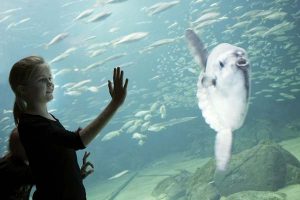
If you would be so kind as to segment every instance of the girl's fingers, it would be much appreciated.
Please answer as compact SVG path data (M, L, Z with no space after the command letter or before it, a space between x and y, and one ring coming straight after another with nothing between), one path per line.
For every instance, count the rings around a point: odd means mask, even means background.
M128 80L127 78L126 78L124 86L124 90L126 91L127 90Z
M116 77L117 70L118 69L114 68L113 75L113 81L115 82L117 75Z
M112 96L113 92L113 89L112 84L110 80L108 80L108 84L109 90L110 95Z
M123 76L124 72L122 71L121 70L120 79L120 83L123 84Z

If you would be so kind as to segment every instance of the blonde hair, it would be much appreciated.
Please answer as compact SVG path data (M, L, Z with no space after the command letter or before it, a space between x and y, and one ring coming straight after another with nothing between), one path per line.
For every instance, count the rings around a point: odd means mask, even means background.
M15 101L13 109L14 120L16 125L17 125L21 114L26 110L27 104L17 87L21 85L26 85L38 67L44 64L45 64L45 62L43 58L39 56L29 56L20 60L13 65L9 75L9 81L11 88L13 91L15 95Z

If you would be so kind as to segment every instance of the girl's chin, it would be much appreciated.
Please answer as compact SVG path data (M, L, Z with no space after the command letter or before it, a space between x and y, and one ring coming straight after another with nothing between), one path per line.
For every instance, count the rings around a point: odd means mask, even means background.
M47 95L47 100L48 102L52 100L54 98L52 94L48 94L50 95Z

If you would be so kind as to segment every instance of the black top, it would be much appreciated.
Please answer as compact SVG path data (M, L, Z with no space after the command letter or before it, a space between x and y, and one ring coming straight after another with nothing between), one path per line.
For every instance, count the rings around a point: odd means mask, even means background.
M32 183L33 185L33 180L31 172L28 166L23 162L21 160L15 159L11 157L6 156L0 159L0 199L3 200L29 200L29 196Z
M39 115L24 114L20 116L18 128L21 141L24 146L30 165L33 175L36 181L36 190L33 196L33 200L85 200L86 196L85 189L83 185L79 167L75 150L81 149L85 148L78 133L79 132L71 132L66 130L54 116L55 121L46 118Z

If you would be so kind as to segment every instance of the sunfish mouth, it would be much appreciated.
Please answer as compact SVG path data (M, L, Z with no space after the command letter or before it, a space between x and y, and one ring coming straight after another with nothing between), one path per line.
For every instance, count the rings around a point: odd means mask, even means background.
M239 58L241 59L238 59L236 63L237 67L244 69L247 68L247 67L249 64L248 60L244 58Z

